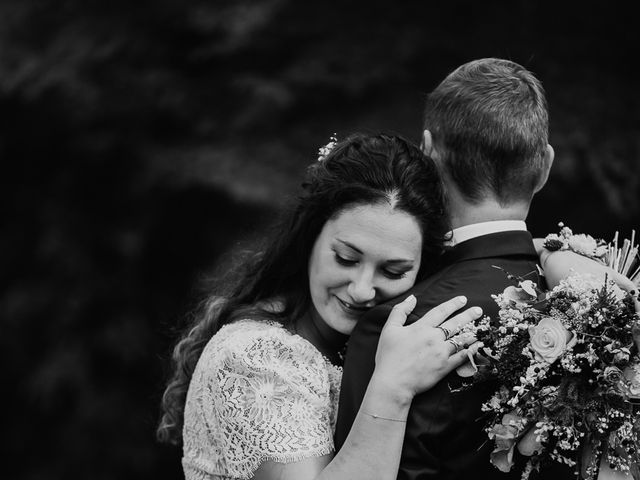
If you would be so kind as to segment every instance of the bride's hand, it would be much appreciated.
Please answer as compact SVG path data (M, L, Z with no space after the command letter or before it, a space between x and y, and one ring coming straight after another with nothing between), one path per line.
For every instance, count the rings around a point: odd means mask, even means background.
M463 312L450 318L449 317L466 304L466 297L458 297L443 303L432 309L412 325L404 326L407 318L416 305L416 299L412 294L404 301L394 306L382 331L376 354L375 375L392 385L399 394L404 394L410 399L418 393L428 390L454 369L466 361L469 351L474 355L480 345L470 333L456 335L452 340L445 339L445 331L455 333L465 324L479 318L482 314L482 309L475 307L467 309Z

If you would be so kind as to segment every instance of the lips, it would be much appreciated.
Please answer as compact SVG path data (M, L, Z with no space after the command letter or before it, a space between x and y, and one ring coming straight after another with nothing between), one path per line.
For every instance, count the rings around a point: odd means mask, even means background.
M349 303L344 301L336 296L338 303L346 313L350 315L357 316L361 315L372 308L372 307L364 305L358 305Z

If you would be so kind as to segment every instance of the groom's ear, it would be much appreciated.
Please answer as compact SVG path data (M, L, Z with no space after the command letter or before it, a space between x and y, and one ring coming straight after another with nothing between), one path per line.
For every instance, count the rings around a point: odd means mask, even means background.
M433 158L434 149L432 136L430 130L424 129L421 144L421 149L424 154L428 156Z
M541 190L547 182L555 154L552 145L547 144L543 160L543 170L542 170L538 181L534 190L534 194Z

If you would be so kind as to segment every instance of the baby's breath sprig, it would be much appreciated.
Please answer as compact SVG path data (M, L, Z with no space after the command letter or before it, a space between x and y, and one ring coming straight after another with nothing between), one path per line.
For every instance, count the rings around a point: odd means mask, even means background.
M318 161L324 160L331 152L338 142L336 132L331 136L329 142L323 146L319 148L318 153Z

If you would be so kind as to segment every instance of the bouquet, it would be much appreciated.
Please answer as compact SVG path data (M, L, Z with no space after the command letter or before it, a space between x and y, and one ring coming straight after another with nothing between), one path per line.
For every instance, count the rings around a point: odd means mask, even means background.
M484 343L484 351L490 363L489 373L499 382L499 388L483 406L488 418L486 430L495 447L490 461L502 471L510 471L514 463L514 449L529 458L521 476L527 479L531 473L554 461L571 466L585 479L596 479L602 458L611 469L632 474L634 479L639 480L640 448L640 320L635 312L633 296L619 289L611 280L602 281L587 275L576 275L569 277L551 291L545 293L532 281L508 275L516 283L494 297L499 307L499 317L495 319L484 317L477 326L477 338ZM603 263L611 262L611 254L620 255L620 249L581 240L580 247L594 248L589 253L598 254ZM551 238L558 248L563 248L572 235L565 232Z

